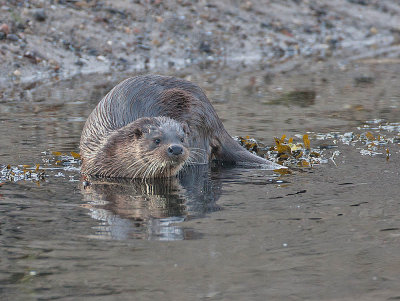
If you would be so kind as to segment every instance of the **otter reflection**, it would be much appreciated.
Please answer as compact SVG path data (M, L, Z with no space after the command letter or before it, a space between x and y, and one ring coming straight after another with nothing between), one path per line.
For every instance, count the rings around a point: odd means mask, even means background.
M86 207L90 210L90 216L102 223L96 229L96 238L108 238L125 240L134 238L160 240L173 240L194 239L200 235L190 230L180 227L178 223L190 218L199 217L210 211L220 210L216 203L220 195L221 186L217 177L211 178L208 164L191 167L182 172L178 178L137 180L115 179L106 181L102 179L90 178L90 185L81 188Z

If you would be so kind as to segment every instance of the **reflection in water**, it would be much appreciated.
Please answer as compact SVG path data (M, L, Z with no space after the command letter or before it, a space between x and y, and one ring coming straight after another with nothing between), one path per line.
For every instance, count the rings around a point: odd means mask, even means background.
M187 229L183 229L177 224L188 218L201 216L208 212L218 210L216 202L220 194L220 185L217 180L211 179L208 165L191 167L181 174L179 178L142 180L117 180L107 181L96 179L91 179L91 184L81 189L87 207L89 208L91 217L102 222L96 229L96 237L124 240L131 238L158 240L179 240L196 238L196 234Z

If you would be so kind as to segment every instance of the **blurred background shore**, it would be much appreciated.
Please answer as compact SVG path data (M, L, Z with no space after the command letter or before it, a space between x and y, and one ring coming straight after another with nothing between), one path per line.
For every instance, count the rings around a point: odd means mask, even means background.
M142 72L165 73L178 73L190 69L188 73L194 74L199 70L210 70L230 69L238 72L248 70L263 70L267 75L290 71L294 69L312 69L324 62L346 68L346 64L363 60L381 60L398 62L400 54L400 2L381 0L346 0L318 1L306 0L198 1L182 0L178 1L160 0L29 0L1 0L0 5L0 100L23 99L42 84L71 78L79 74L113 74Z

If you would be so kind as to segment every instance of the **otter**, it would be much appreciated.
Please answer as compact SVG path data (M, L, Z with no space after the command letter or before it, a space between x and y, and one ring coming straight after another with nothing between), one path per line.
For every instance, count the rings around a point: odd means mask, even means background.
M254 165L260 166L272 170L284 167L253 154L248 151L232 138L225 129L213 107L202 89L191 82L173 77L157 75L144 75L126 79L114 87L98 104L89 116L83 128L80 143L80 148L82 161L81 172L87 175L114 178L163 178L176 176L185 166L195 164L205 164L213 160L224 163Z

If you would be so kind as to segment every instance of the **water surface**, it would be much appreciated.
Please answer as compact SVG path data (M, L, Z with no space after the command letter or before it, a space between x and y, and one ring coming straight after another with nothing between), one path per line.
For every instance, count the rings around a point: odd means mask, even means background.
M205 88L229 132L233 135L250 135L272 147L274 136L300 137L308 132L312 147L321 148L325 163L305 168L293 168L289 176L256 169L203 167L191 170L179 179L141 182L117 181L93 181L89 187L82 182L76 165L56 167L57 157L52 152L77 152L81 130L86 118L97 102L120 79L113 76L90 76L42 86L18 103L0 99L0 162L2 168L39 164L45 172L45 180L2 181L0 188L0 294L3 300L77 300L306 300L394 300L400 298L400 269L399 168L399 108L400 102L399 65L360 64L347 69L333 67L314 73L296 73L271 76L263 70L249 74L236 74L226 71L190 75L191 79ZM361 139L368 132L382 139L371 142Z

